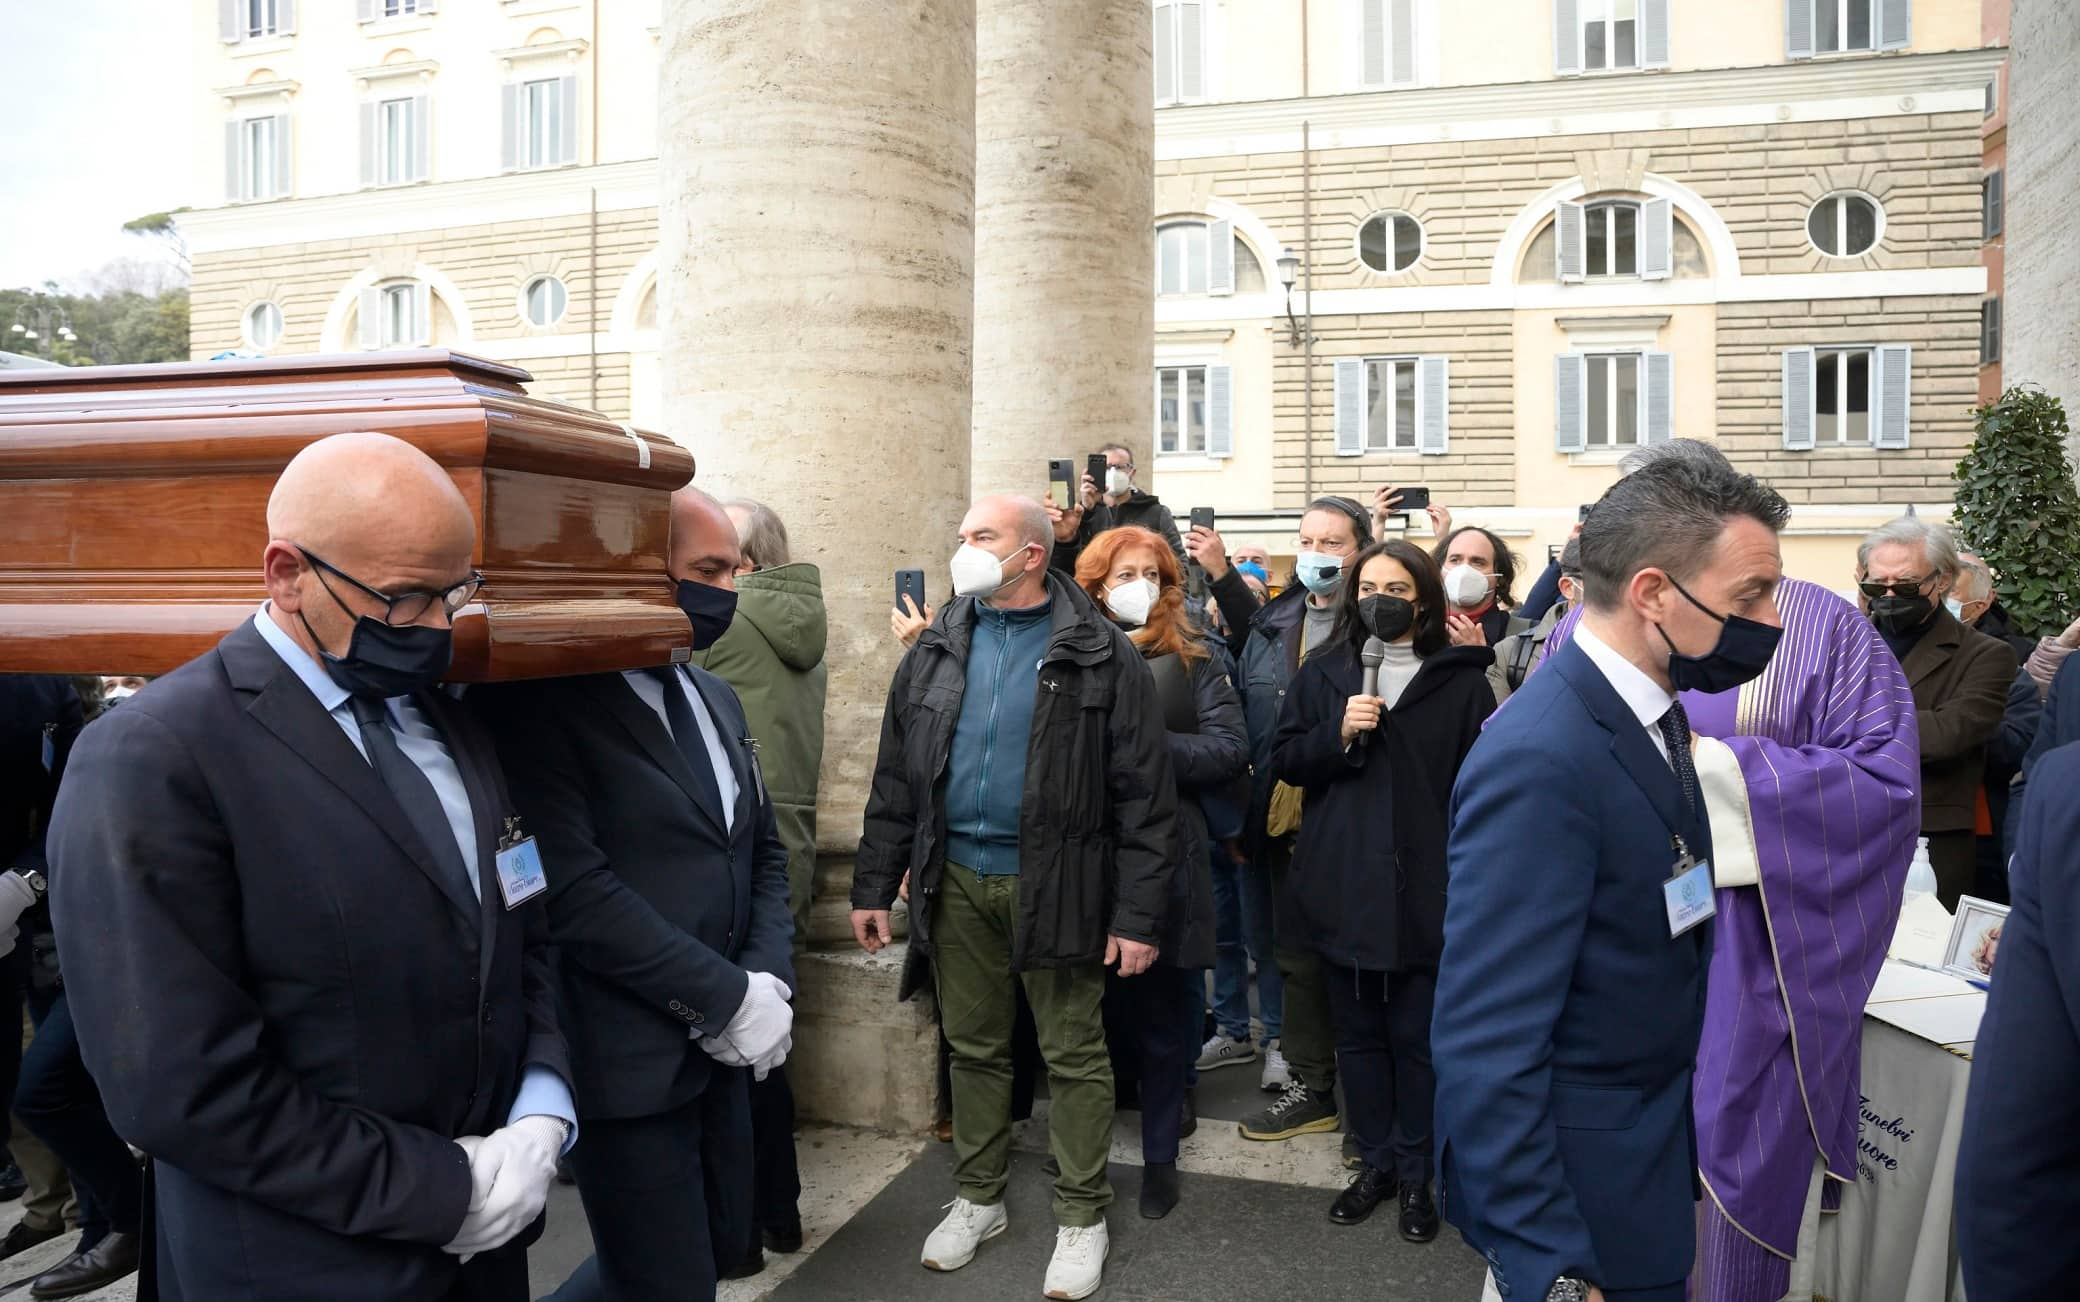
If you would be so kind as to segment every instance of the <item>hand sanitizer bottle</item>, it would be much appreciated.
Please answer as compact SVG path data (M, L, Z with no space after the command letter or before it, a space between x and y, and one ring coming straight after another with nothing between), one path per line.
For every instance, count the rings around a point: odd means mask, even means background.
M1930 859L1928 838L1918 838L1916 850L1905 883L1903 904L1911 904L1917 897L1933 894L1938 887Z

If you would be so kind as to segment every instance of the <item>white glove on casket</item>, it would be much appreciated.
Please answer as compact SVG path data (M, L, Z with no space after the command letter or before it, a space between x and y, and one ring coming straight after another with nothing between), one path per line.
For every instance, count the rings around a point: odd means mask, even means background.
M443 1250L464 1257L497 1249L514 1238L541 1214L554 1179L565 1132L564 1122L546 1115L530 1115L473 1142L457 1141L469 1158L473 1189L470 1209L455 1237Z

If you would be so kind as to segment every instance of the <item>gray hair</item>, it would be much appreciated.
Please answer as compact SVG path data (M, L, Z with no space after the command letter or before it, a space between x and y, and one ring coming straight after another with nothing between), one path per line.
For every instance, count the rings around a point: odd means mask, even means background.
M1642 469L1618 481L1595 507L1577 538L1590 605L1605 610L1617 608L1633 577L1644 568L1657 568L1681 580L1709 562L1729 521L1750 518L1776 532L1785 527L1790 508L1782 497L1757 478L1737 471L1713 450L1711 457L1690 453L1655 457Z
M1580 578L1582 574L1581 550L1579 537L1571 537L1563 547L1558 559L1561 576Z
M1900 545L1919 549L1923 559L1940 579L1953 582L1961 569L1957 547L1948 530L1912 516L1904 516L1881 525L1866 536L1857 551L1857 567L1859 574L1867 573L1870 554L1881 546Z
M725 510L741 513L743 518L738 524L739 541L746 562L756 569L762 570L789 564L791 556L787 532L781 519L771 508L760 502L746 498L733 498L723 503Z
M1979 557L1961 554L1959 558L1958 582L1953 585L1952 596L1958 599L1960 603L1990 599L1994 593L1994 581L1989 568Z
M1691 438L1679 438L1656 443L1639 445L1627 451L1618 462L1620 476L1629 476L1649 466L1671 459L1687 460L1727 470L1732 470L1731 464L1714 444Z

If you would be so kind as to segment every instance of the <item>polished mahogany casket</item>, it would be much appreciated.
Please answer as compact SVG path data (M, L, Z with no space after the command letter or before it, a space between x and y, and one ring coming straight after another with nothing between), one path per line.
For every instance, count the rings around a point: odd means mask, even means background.
M471 505L479 529L474 561L488 582L457 620L452 681L476 682L610 671L686 660L691 631L665 575L670 494L692 478L692 455L668 439L525 394L525 371L444 350L0 373L0 672L159 674L200 654L260 607L266 500L282 468L303 446L333 433L376 430L410 441L445 467Z

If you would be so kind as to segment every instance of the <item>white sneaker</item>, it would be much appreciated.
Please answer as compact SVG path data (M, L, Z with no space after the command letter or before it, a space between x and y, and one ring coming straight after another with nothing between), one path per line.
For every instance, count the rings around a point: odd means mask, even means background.
M1005 1232L1008 1227L1008 1215L1002 1203L986 1206L958 1197L948 1205L949 1213L926 1239L920 1262L926 1268L939 1271L956 1271L970 1262L980 1244Z
M1282 1092L1291 1082L1291 1072L1278 1040L1270 1040L1265 1045L1260 1083L1263 1092Z
M1109 1233L1105 1222L1088 1227L1059 1227L1055 1250L1045 1277L1044 1291L1047 1298L1073 1301L1087 1297L1098 1289L1109 1246Z
M1246 1040L1234 1039L1218 1031L1206 1041L1195 1063L1196 1071L1205 1072L1222 1067L1247 1063L1256 1059L1257 1051L1254 1045Z

